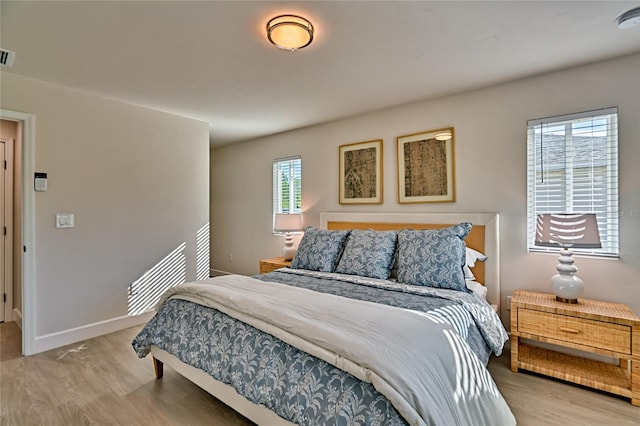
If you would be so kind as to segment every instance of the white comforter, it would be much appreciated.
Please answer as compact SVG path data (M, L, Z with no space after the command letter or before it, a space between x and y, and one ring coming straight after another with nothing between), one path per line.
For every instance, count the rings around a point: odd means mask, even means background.
M170 298L180 298L212 307L272 335L353 375L359 379L372 383L379 392L387 397L402 416L412 425L515 425L515 419L488 372L464 341L447 325L425 314L375 303L354 300L281 284L260 281L246 276L229 275L185 284L170 289L161 298L159 306Z

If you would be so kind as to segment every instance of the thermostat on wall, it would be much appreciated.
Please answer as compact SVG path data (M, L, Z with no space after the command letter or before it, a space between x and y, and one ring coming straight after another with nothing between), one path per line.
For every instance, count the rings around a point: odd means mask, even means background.
M47 190L47 173L37 172L35 174L34 185L35 192L36 191L42 192Z

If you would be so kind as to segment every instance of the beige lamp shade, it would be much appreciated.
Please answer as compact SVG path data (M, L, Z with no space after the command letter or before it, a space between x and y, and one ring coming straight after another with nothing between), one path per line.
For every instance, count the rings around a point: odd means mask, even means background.
M274 232L280 233L293 232L297 232L302 230L302 215L298 214L276 213L274 223Z
M563 213L561 214L541 214L537 216L536 225L536 230L535 245L539 246L554 247L570 247L576 249L601 248L601 242L597 222L596 214L577 214Z

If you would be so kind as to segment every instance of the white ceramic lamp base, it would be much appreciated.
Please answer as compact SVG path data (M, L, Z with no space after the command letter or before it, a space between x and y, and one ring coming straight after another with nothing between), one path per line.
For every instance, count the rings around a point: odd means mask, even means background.
M295 255L298 249L293 246L293 239L291 233L287 232L285 236L285 244L283 248L283 256L285 260L292 260Z
M575 275L577 268L573 265L574 261L571 250L565 248L561 253L557 267L558 274L554 275L551 280L551 287L552 291L556 296L556 300L567 303L578 303L578 298L582 296L584 291L584 285L582 280Z

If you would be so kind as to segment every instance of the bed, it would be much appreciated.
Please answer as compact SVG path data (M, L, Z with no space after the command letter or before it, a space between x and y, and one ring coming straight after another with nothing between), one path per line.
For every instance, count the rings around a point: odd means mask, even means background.
M485 366L492 353L499 355L508 336L497 315L500 297L499 280L498 214L324 213L319 228L307 227L291 267L253 277L230 275L174 286L161 297L156 314L131 342L140 358L152 353L157 378L161 379L165 364L259 425L324 424L441 425L513 425L516 421Z

